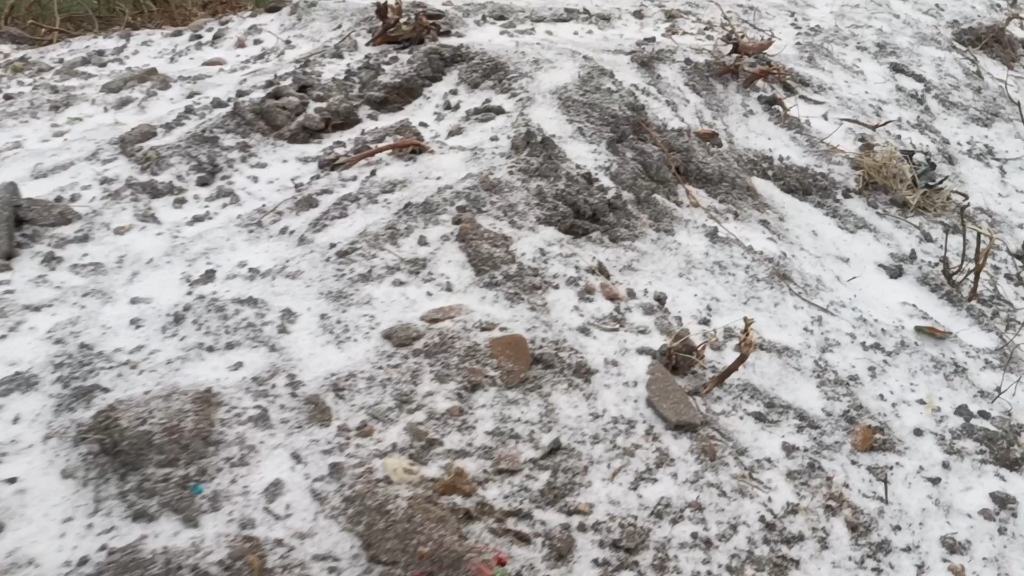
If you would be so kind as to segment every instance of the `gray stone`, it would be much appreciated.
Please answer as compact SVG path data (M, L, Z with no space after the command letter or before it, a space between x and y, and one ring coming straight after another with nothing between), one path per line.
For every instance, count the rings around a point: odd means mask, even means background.
M170 78L159 73L158 69L154 67L127 72L103 84L100 89L101 93L115 94L120 92L129 87L144 83L152 82L157 84L158 89L165 89L169 87L170 83Z
M999 510L1017 510L1018 502L1017 498L1005 492L999 491L994 491L989 493L990 498ZM2 394L2 381L0 381L0 394Z
M396 325L386 329L381 333L383 338L397 348L401 348L410 346L425 336L425 330L416 324L405 323Z
M17 220L23 224L46 227L56 227L65 226L81 219L81 215L70 206L36 198L27 198L20 201L17 211Z
M157 137L158 132L155 126L148 124L140 124L119 137L119 145L122 151L126 152L138 145Z
M679 384L668 370L658 362L653 362L648 369L649 378L647 384L647 403L671 428L685 430L695 430L703 424L703 418L693 400Z
M20 193L17 185L13 182L8 182L0 185L0 260L12 260L15 254L15 245L14 236L17 207L20 202Z
M2 26L0 29L0 44L28 45L26 46L34 45L36 42L35 38L19 29L11 26Z
M427 311L422 314L420 318L424 323L433 324L442 322L464 315L468 310L466 306L458 304L435 308Z

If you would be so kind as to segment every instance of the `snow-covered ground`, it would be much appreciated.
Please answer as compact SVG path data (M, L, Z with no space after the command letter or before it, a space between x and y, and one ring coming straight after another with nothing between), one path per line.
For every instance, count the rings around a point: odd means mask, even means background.
M1008 96L1024 96L1019 72L952 39L962 28L1005 20L1001 3L780 1L745 3L588 1L570 5L514 0L508 4L445 2L429 9L452 34L413 49L364 46L376 24L370 1L298 2L281 12L230 17L185 29L112 33L35 49L0 45L0 182L13 181L42 214L18 227L16 256L0 274L0 575L302 574L470 575L469 562L504 549L513 573L565 575L1024 574L1021 396L1006 390L1024 369L1016 359L1024 289L1013 254L1024 240L1024 122ZM858 190L851 158L871 144L923 151L970 201L967 218L998 236L973 302L946 284L940 265L946 228L954 267L961 251L958 213L920 214ZM674 381L692 392L735 359L744 316L752 319L757 348L737 373L708 395L673 398L702 412L671 430L648 400L648 371L669 339L685 327L697 344L710 339L702 365ZM765 57L789 70L787 85L763 81L748 89L714 69L733 60L722 40L731 25L751 40L776 37ZM377 155L346 170L327 169L338 159L401 137L420 137L430 152ZM955 333L943 341L914 330L923 324ZM876 436L867 451L852 447L866 425ZM698 128L717 130L723 146L701 143ZM838 119L893 123L874 131ZM770 103L784 95L788 114Z

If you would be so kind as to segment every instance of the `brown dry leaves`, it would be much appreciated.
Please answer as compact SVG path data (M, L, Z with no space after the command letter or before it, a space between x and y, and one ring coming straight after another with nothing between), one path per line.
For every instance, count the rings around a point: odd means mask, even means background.
M855 429L852 436L851 443L852 448L858 452L867 452L871 450L874 445L876 435L873 427L867 424L862 424Z
M437 41L441 26L429 20L426 12L417 12L413 17L403 21L403 8L400 0L393 5L386 1L376 3L375 13L381 24L380 28L367 43L368 46L379 46L387 44L396 44L408 46L422 44L429 41Z

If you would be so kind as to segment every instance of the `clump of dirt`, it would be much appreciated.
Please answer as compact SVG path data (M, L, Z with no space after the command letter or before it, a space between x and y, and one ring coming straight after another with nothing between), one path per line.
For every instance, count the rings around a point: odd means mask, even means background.
M573 169L566 154L557 143L538 128L527 126L512 137L511 148L514 159L510 172L525 178L539 207L538 223L551 226L570 236L583 237L596 232L604 232L612 241L622 241L637 235L637 217L620 193L611 193L592 173Z
M469 572L470 564L481 556L481 549L470 542L464 535L457 519L453 514L428 497L415 495L406 499L393 492L369 485L360 485L350 492L343 501L345 521L359 539L370 562L387 567L384 574L407 575L419 571L437 576L462 576Z
M426 88L442 80L449 68L469 61L473 54L463 46L433 45L415 53L400 71L374 79L362 87L363 96L362 103L374 110L381 112L398 112L421 96Z
M953 32L953 39L957 42L972 49L981 51L990 57L1001 62L1009 68L1013 68L1019 59L1020 43L1016 36L1008 30L1009 25L1020 16L1009 18L1001 22L986 24L976 24L958 29Z
M218 395L210 389L196 391L176 390L159 395L126 398L110 404L96 412L75 436L76 442L94 448L84 467L82 480L93 485L99 500L113 493L124 502L134 521L152 521L165 511L178 515L186 525L196 526L199 514L207 511L208 499L198 499L191 489L192 485L210 479L216 472L210 464L219 442L217 435L217 414L221 404Z
M1024 450L1021 446L1021 437L1024 432L1024 426L1016 423L1008 423L1004 426L996 428L975 425L969 422L963 422L958 429L951 430L951 439L955 441L967 439L975 442L984 448L984 461L1013 472L1020 470L1024 467Z

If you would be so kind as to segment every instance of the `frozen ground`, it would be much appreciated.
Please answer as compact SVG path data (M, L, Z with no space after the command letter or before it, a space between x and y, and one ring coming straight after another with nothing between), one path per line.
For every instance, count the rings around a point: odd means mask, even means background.
M431 8L451 33L425 48L364 47L376 22L369 2L300 2L281 12L228 18L194 28L91 36L32 51L0 44L0 181L16 181L24 198L45 200L17 231L17 254L0 276L0 573L12 576L469 574L468 562L499 547L520 575L1024 574L1021 395L996 394L1024 373L1012 355L1024 293L1013 252L1024 240L1024 124L1006 94L1022 95L1011 61L954 45L958 29L1005 20L1008 8L996 2L722 2L734 26L752 39L778 37L767 57L790 70L788 85L761 82L747 90L712 71L728 61L723 14L713 3L592 1L569 5L521 0L509 4L449 2ZM942 279L943 228L951 226L951 254L960 254L957 214L924 215L896 207L884 195L859 193L848 155L873 142L925 151L972 204L967 216L1000 237L971 303ZM657 402L694 403L680 429L670 429L648 402L648 369L669 337L685 326L698 344L712 336L703 364L673 382L662 372ZM743 316L753 317L757 348L737 374L707 396L684 397L733 360ZM401 136L421 136L430 153L380 155L341 172L328 170L335 159ZM691 205L653 134L706 210ZM867 452L853 449L854 430L867 425L876 436ZM916 325L939 326L956 334L942 341L914 331ZM723 146L704 145L692 131L716 129ZM837 119L894 122L875 132ZM769 102L772 93L786 96L787 116Z

